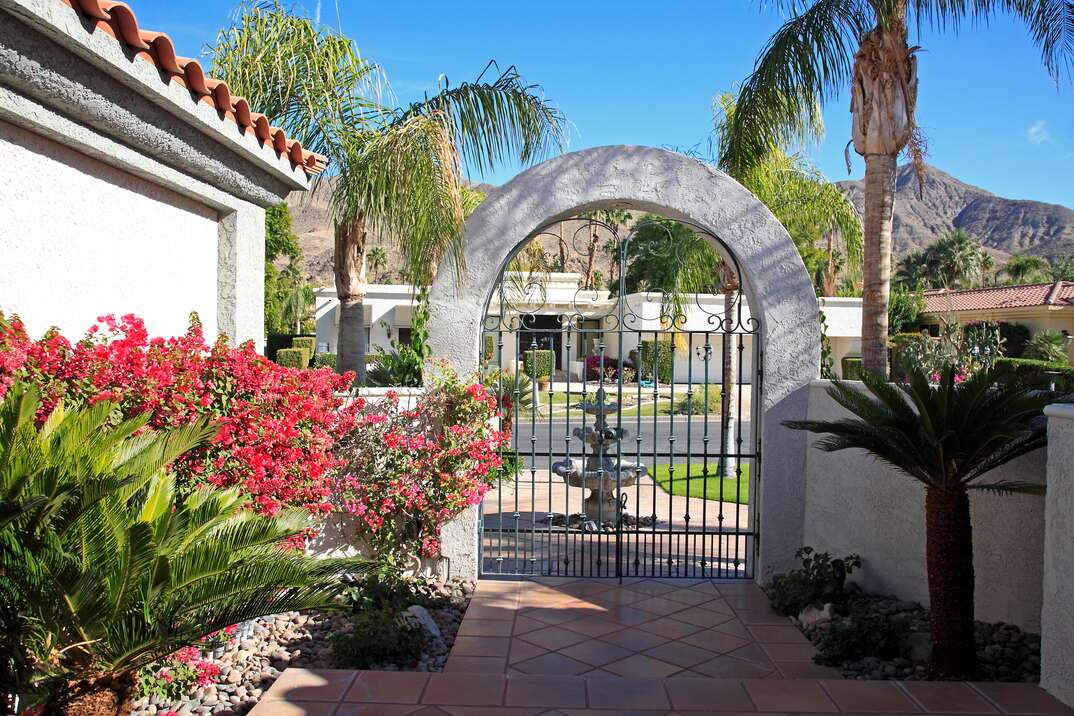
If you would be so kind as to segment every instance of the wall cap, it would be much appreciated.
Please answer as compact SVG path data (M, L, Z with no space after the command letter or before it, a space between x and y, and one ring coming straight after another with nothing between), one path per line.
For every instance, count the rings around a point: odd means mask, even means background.
M1074 404L1068 403L1055 403L1045 406L1043 413L1050 418L1059 418L1074 421Z

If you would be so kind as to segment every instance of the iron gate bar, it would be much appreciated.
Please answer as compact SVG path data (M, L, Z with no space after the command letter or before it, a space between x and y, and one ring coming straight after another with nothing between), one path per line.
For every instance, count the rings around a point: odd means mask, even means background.
M722 286L722 317L707 311L699 294L692 298L707 326L703 331L692 325L688 310L659 290L641 297L659 296L659 316L644 316L645 302L635 309L626 293L627 249L633 234L621 242L614 226L586 218L574 232L575 241L585 231L595 243L599 229L610 233L617 248L618 289L608 312L580 307L584 286L575 291L568 310L547 305L546 279L512 275L502 266L498 289L488 299L498 298L498 316L486 309L485 336L496 336L489 357L482 338L482 358L495 361L499 393L512 395L512 442L503 452L513 458L511 521L505 521L504 487L508 476L501 471L494 498L483 501L480 528L482 573L603 576L752 577L760 539L755 498L742 503L744 487L753 498L760 478L760 432L757 417L762 400L762 351L756 319L743 317L744 300L734 257L710 231L680 222L723 248L725 267L733 270L734 290ZM624 462L624 369L629 335L636 343L633 464ZM529 393L529 505L523 504L522 453L523 389ZM715 422L711 408L713 332L721 338L720 416ZM553 459L563 457L563 518L555 512ZM744 422L746 336L751 336L750 419ZM543 392L536 372L545 349L550 351L552 373ZM643 458L652 460L651 471L632 469L633 499L623 481L627 466L641 464ZM564 373L562 424L557 419L556 364ZM538 403L547 400L547 440L538 439ZM714 522L709 518L710 477L719 480ZM572 360L582 358L581 393L575 393ZM651 376L650 407L643 401L642 371ZM676 381L682 343L685 350L685 385ZM643 484L652 491L649 515L642 515ZM660 524L658 493L667 499L666 527ZM734 476L734 503L726 503L727 474ZM713 421L719 426L720 450L711 450ZM581 511L572 513L571 492L578 485ZM526 376L517 361L530 352L531 375ZM545 471L547 495L538 496L538 472ZM608 356L607 333L616 333L615 357ZM588 381L589 358L597 357L596 381ZM655 476L666 460L666 491ZM558 425L565 427L562 450L556 447ZM505 347L513 348L513 368L505 364ZM558 325L549 328L548 309L559 315ZM695 384L695 356L705 384ZM642 418L651 406L652 420L648 432ZM609 410L607 387L613 391L614 411ZM669 251L678 251L666 226ZM644 347L648 335L653 339L650 357ZM694 422L701 417L699 449ZM699 480L702 498L690 497ZM498 512L490 524L487 512L493 508ZM543 228L531 235L531 240L547 232ZM667 381L663 379L665 342ZM676 414L685 401L685 416ZM576 486L569 477L578 472Z

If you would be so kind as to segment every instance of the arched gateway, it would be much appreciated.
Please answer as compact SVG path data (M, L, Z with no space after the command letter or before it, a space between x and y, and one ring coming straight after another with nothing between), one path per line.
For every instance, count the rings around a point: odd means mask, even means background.
M466 222L463 272L446 260L430 292L429 346L460 373L495 372L501 388L513 397L514 466L485 500L481 516L472 511L445 531L444 549L455 575L499 573L583 576L745 577L761 579L786 566L802 539L806 437L781 426L783 420L805 418L808 384L818 376L820 336L817 299L796 248L780 223L755 197L727 175L682 154L645 147L609 146L566 154L524 172L491 194ZM631 293L623 275L631 269L631 248L641 231L600 220L619 208L665 216L712 245L723 260L706 295L679 296L642 288ZM573 245L595 243L609 239L617 278L610 290L599 291L590 277L579 290L578 279L510 262L526 244L551 233ZM662 222L666 250L675 254L679 241Z

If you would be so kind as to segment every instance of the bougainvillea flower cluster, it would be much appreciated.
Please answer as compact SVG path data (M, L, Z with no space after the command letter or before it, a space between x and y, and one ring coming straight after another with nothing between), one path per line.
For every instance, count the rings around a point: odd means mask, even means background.
M359 534L384 561L438 555L441 526L469 506L478 504L497 478L502 463L499 452L510 437L496 426L498 398L480 382L466 383L449 371L442 371L411 409L402 407L397 396L390 392L385 400L374 403L359 401L354 431L338 444L335 453L344 462L337 479L335 497L338 507L355 518Z
M223 336L210 346L195 315L186 334L172 338L150 338L142 321L134 315L100 317L81 340L73 343L53 329L37 340L31 340L17 316L7 321L0 314L0 398L15 380L28 380L40 385L45 400L38 417L42 422L60 400L71 408L108 399L117 403L121 418L149 412L151 428L175 427L207 418L218 432L208 444L181 457L174 467L184 486L240 486L260 512L271 514L286 506L301 506L317 514L330 510L330 475L339 463L330 450L337 440L351 431L356 413L337 393L350 387L352 375L340 376L329 370L296 370L274 364L258 354L250 342L231 349Z

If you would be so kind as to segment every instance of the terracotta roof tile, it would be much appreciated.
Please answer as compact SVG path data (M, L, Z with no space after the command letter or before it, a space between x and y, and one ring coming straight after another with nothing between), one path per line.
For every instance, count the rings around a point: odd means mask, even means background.
M966 311L1052 305L1057 306L1074 305L1074 282L1060 281L1053 283L1013 286L1003 286L964 290L951 290L939 289L925 291L926 312L935 314L950 311Z
M227 119L235 122L247 132L254 134L260 141L270 143L278 154L287 156L293 166L301 167L307 175L315 175L323 171L327 164L327 159L321 155L304 150L299 142L288 138L284 130L270 125L265 115L253 112L245 98L231 94L226 82L206 77L199 61L176 55L174 44L166 34L140 28L133 12L126 3L107 0L59 0L95 22L95 29L100 29L136 51L136 56L152 63L169 75L171 80L178 81L201 101L209 103Z

